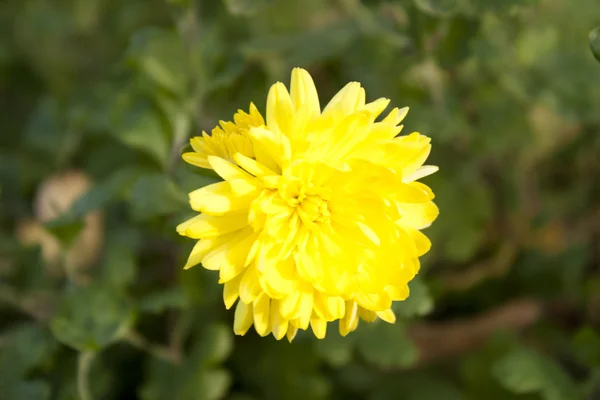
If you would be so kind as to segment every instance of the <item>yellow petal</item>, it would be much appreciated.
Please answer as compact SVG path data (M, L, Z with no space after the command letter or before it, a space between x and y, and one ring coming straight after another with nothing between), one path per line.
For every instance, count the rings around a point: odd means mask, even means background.
M423 229L431 225L431 224L437 217L439 213L438 207L432 202L428 202L424 203L416 203L412 204L406 203L398 203L397 206L402 217L397 221L400 225L416 229Z
M267 98L267 107L266 114L267 126L274 132L280 133L285 135L289 134L289 125L292 119L293 111L292 101L286 87L280 82L276 82L270 89Z
M329 296L325 294L321 293L316 293L314 297L314 301L313 306L317 317L326 321L331 321L342 318L345 312L345 303L342 297L336 296Z
M238 165L254 176L259 177L269 176L276 175L273 171L266 166L251 158L245 156L240 153L234 154L234 159Z
M300 301L301 293L300 291L295 291L286 296L281 300L279 302L280 310L280 314L286 319L295 319L296 317L297 310L299 306Z
M294 258L298 275L301 279L307 282L316 282L321 275L319 269L315 263L313 258L309 255L303 252L294 252Z
M307 71L301 68L293 68L291 78L290 93L293 106L297 110L304 106L309 110L311 116L315 117L321 113L318 95L313 79Z
M240 298L243 302L248 304L253 302L261 292L261 287L259 281L259 277L255 266L250 266L245 272L242 278L240 283L239 294Z
M291 343L295 337L298 330L299 329L295 327L290 325L289 327L288 325L287 335L286 335L289 342Z
M353 112L358 108L364 106L365 102L365 91L358 82L350 82L335 95L323 110L323 115L325 116L338 113L343 117Z
M373 322L376 320L377 316L375 312L364 308L360 306L359 305L358 312L359 318L369 323Z
M310 321L313 309L313 293L303 293L300 295L300 299L297 311L298 327L301 329L307 329Z
M208 162L206 154L193 152L182 153L182 159L186 162L190 164L198 167L208 169L212 169Z
M238 179L250 181L255 180L252 176L234 164L222 158L214 156L208 156L207 158L210 165L213 170L220 176L225 180L230 181Z
M239 287L241 280L242 275L238 275L234 280L229 281L224 284L223 295L224 302L226 307L226 309L230 309L237 300L239 296Z
M243 210L249 207L252 197L238 195L232 192L229 182L218 182L193 191L189 195L191 208L196 211L217 216L230 212Z
M395 323L396 319L394 312L390 309L382 311L377 311L376 314L378 317L386 322L391 323Z
M272 332L274 337L278 340L282 339L286 334L288 330L289 321L281 316L279 309L279 305L277 300L271 300L271 311L270 309L271 326Z
M386 291L390 296L393 301L402 301L408 298L409 294L409 289L408 285L405 284L401 286L390 286L386 287Z
M246 333L252 325L254 320L253 317L253 310L252 305L248 305L241 301L237 303L235 312L234 321L234 333L237 335L245 335Z
M358 321L358 304L354 301L347 301L346 303L344 316L340 319L339 324L339 331L340 335L345 336L349 333L354 330L353 327L355 328Z
M267 335L271 332L270 319L270 311L271 307L270 302L270 298L263 292L256 297L253 303L254 325L256 330L259 335L263 337Z
M382 113L389 104L390 100L386 98L380 98L378 99L365 105L362 109L367 111L372 114L373 118L374 119Z
M414 171L413 172L403 176L403 182L408 183L422 178L430 175L438 171L439 167L435 166L431 166L430 165L426 166L422 166L418 168Z
M291 149L289 139L284 135L282 133L274 132L268 129L260 127L255 127L250 130L250 135L254 140L258 147L264 149L265 153L273 160L275 161L279 169L282 167L285 161L291 159ZM270 169L275 170L269 166Z
M220 242L216 244L215 239L202 239L197 242L192 250L186 263L183 269L188 269L202 262L202 260L208 252L212 251L216 245L220 245Z
M431 243L429 239L421 232L415 229L405 227L404 229L410 236L413 240L415 244L417 252L418 257L423 255L429 251L431 247Z
M322 339L325 338L326 334L327 327L327 323L326 321L319 318L312 318L310 322L311 327L313 331L313 332L318 339Z
M369 310L376 311L382 311L391 307L391 298L386 292L382 292L374 294L368 294L363 292L359 292L356 297L356 301L360 306Z
M189 237L195 239L200 239L218 236L239 230L247 226L247 214L234 214L222 216L213 216L206 214L201 214L181 224L177 227L177 231L180 235Z

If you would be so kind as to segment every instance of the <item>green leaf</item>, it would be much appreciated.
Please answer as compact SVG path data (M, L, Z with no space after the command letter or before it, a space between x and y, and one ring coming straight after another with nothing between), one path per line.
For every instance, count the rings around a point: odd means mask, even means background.
M281 35L266 37L260 37L243 46L241 51L247 58L265 61L265 57L273 58L275 56L286 64L281 66L287 73L292 66L305 65L333 58L350 46L353 40L359 35L360 31L355 21L351 20L343 20L322 29L285 36Z
M67 129L61 117L61 111L58 102L54 98L47 96L42 99L37 106L29 119L24 133L25 143L29 148L42 154L56 158L64 151L67 138Z
M33 381L23 381L15 384L2 387L2 399L7 400L46 400L51 398L51 388L49 384L40 380L35 380Z
M137 176L142 173L140 168L127 168L116 172L103 182L98 184L76 201L69 210L57 218L45 224L45 228L51 233L67 248L71 245L85 227L84 217L90 212L103 207L121 197L125 189L129 187Z
M94 210L102 208L114 201L122 199L125 193L137 178L137 177L143 173L143 169L138 167L130 167L115 171L112 175L102 182L94 186L89 192L84 195L74 203L69 213L78 218L82 218L90 212Z
M343 337L336 331L334 332L328 332L324 339L316 341L316 347L315 349L317 354L331 365L335 367L339 367L344 365L351 361L355 344L353 339L354 337L351 333L349 336Z
M585 327L580 330L574 335L573 340L574 354L580 360L591 367L600 365L600 335L593 327Z
M143 74L157 85L177 95L184 96L188 89L189 75L187 67L188 63L186 52L182 39L174 33L167 31L154 28L149 28L141 31L134 35L129 48L128 55L134 66L140 70Z
M135 94L125 92L117 97L113 104L111 112L111 132L115 137L126 145L141 151L153 157L163 168L167 164L170 148L169 132L159 113L148 100L137 98Z
M599 61L600 61L600 27L597 27L590 32L589 37L589 42L590 48L595 58Z
M393 400L398 399L398 394L402 393L402 399L411 400L462 400L466 398L451 382L447 381L441 377L432 376L431 374L406 372L400 376L394 376L389 378L385 378L376 388L374 392L369 398L369 400Z
M545 400L562 400L577 399L575 386L569 377L552 360L533 351L526 349L516 349L495 363L492 369L492 372L496 379L507 389L515 393L522 394L539 392Z
M25 376L28 371L41 363L49 356L56 346L49 332L41 327L31 323L15 327L4 334L7 341L7 345L0 348L0 382L5 382L19 379Z
M69 216L70 217L60 217L57 219L44 224L45 229L55 237L62 244L64 248L70 248L73 243L79 236L79 235L85 227L85 224L83 220L74 218Z
M135 254L131 247L116 241L112 241L107 246L102 272L102 278L109 286L117 288L124 287L132 283L136 276L137 272L137 264Z
M222 325L213 325L208 327L200 339L203 345L198 348L196 357L201 358L206 366L216 365L224 361L230 354L233 348L233 340L230 327Z
M422 316L426 315L432 311L434 307L434 303L428 288L421 278L417 277L409 283L410 295L406 300L393 303L393 308L397 316L408 318L416 316Z
M187 196L176 184L164 175L155 174L143 176L137 180L132 189L130 199L133 209L134 217L138 219L146 219L172 213L184 208L188 207Z
M416 347L410 340L400 323L390 324L379 321L371 324L362 324L357 331L353 333L356 337L357 349L367 362L372 363L380 367L386 368L393 367L401 368L411 366L417 361L418 355L418 351Z
M160 291L153 292L143 297L139 300L138 307L140 311L157 314L161 313L169 308L173 308L182 309L188 306L188 299L184 291L179 287L171 287Z
M415 5L422 11L428 14L435 16L449 16L453 14L458 8L459 4L459 0L413 0Z
M228 11L232 14L238 16L253 16L260 12L265 6L269 4L270 0L223 0Z
M166 363L160 360L154 359L150 360L146 379L139 392L140 398L144 400L162 400L166 398L172 398L184 400L214 400L222 398L231 383L231 378L228 372L218 366L229 354L232 348L232 334L227 327L212 324L200 337L190 355L182 365L178 366Z
M57 340L79 351L97 351L109 345L118 339L119 334L125 330L133 323L134 315L132 306L126 298L120 292L98 284L93 284L86 287L75 287L70 289L61 300L57 312L53 317L50 324L52 332Z

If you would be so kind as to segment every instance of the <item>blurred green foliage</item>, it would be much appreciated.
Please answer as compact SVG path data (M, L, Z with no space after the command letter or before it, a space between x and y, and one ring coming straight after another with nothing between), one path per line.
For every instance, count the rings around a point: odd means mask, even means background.
M283 399L516 399L572 400L600 398L600 65L593 59L600 54L600 4L593 0L6 0L0 3L0 222L0 397L5 400L140 399L144 400ZM292 66L303 66L312 72L324 102L350 79L362 82L370 98L389 97L394 105L411 107L406 131L417 130L433 138L432 163L442 168L426 181L434 190L442 214L428 233L434 244L406 302L395 304L398 324L362 324L354 334L342 339L333 328L322 342L300 333L293 344L251 334L233 337L231 312L224 310L215 274L200 269L181 270L192 243L177 236L174 227L189 216L186 193L218 179L181 163L179 156L189 137L209 129L253 100L262 110L270 83L287 80ZM41 183L68 170L82 171L94 183L62 213L49 217L40 211L40 203L57 202L76 185L68 181L52 195L40 189ZM24 233L23 222L29 220L37 227ZM96 244L98 255L82 262ZM94 213L102 223L90 224L89 215Z

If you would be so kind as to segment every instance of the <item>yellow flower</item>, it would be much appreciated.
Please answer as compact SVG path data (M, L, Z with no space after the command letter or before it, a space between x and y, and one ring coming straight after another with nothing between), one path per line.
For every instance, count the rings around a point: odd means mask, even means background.
M236 302L234 332L243 336L252 325L262 337L271 333L279 340L285 336L291 341L299 329L311 328L318 338L325 337L328 322L339 320L339 331L343 336L355 330L360 319L371 322L378 318L391 323L396 321L391 302L405 300L409 294L408 284L419 271L419 257L429 250L430 242L420 230L430 225L438 214L431 189L415 180L437 171L437 167L423 165L431 150L430 139L417 133L398 137L408 109L393 109L385 118L375 122L390 101L382 98L366 104L364 89L356 82L349 83L321 110L313 80L305 70L295 68L292 73L290 93L282 83L273 84L267 97L266 124L254 106L250 106L250 114L238 113L234 123L223 123L212 135L191 139L195 152L183 155L185 160L200 167L213 169L224 181L190 192L190 206L201 214L177 226L179 234L198 240L190 255L185 269L201 263L205 269L219 271L219 282L224 285L224 303L229 310Z
M230 122L220 121L220 126L215 127L212 131L210 137L206 132L202 132L203 137L193 137L190 142L194 152L183 153L183 159L187 162L198 167L210 169L211 168L207 160L207 156L215 156L223 158L233 162L233 157L237 152L248 157L254 157L253 146L249 133L250 128L263 125L265 121L255 105L251 103L249 113L239 110L234 116L234 122Z

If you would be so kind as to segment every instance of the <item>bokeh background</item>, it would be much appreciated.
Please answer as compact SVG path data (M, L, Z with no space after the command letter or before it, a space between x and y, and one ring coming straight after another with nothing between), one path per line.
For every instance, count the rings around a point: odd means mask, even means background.
M589 49L588 32L600 23L600 2L594 0L50 0L3 0L0 5L0 394L2 400L91 399L190 400L326 399L411 400L557 400L600 399L600 66ZM189 137L197 135L254 101L263 112L268 86L279 79L287 83L292 66L306 67L315 78L323 104L349 80L362 81L369 100L388 96L394 105L411 107L404 132L418 131L433 138L432 164L440 165L440 172L424 180L434 191L442 214L426 232L434 242L407 301L396 304L397 324L362 324L356 332L342 339L332 323L325 341L300 333L292 344L251 333L235 338L232 332L233 311L225 311L215 273L198 268L181 271L193 242L176 236L175 225L190 216L186 193L218 178L183 163L179 156Z

